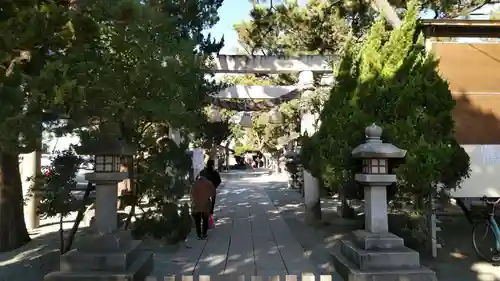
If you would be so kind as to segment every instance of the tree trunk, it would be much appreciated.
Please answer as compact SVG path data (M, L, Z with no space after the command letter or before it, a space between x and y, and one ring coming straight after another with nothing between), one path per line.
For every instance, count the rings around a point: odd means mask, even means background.
M0 252L10 251L26 244L30 239L26 226L24 218L23 203L23 195L22 186L19 168L18 154L12 154L0 151Z
M64 238L64 230L63 225L64 221L64 217L61 213L59 216L59 229L60 247L60 253L63 254L64 252L64 247L65 243Z

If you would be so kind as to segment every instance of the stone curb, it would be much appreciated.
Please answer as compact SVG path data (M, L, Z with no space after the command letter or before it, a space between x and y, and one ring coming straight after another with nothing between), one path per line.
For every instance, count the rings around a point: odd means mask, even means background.
M218 275L214 276L206 275L176 275L157 277L159 276L150 276L146 277L145 281L216 281L220 280L229 281L281 281L279 280L288 281L333 281L333 275L317 275L305 273L301 275L274 275L254 276L236 275L238 274L230 275Z

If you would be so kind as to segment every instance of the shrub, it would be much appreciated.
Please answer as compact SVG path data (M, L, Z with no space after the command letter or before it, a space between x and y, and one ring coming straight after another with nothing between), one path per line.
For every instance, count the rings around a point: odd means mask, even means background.
M132 235L136 238L142 238L146 236L156 239L163 240L170 245L186 239L191 230L192 222L187 204L186 204L181 208L180 213L177 204L167 203L162 209L162 214L155 213L149 216L144 216L135 222L132 229Z

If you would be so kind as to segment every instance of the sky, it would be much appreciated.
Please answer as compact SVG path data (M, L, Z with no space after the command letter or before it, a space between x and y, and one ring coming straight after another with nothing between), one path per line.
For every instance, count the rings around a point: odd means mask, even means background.
M225 45L221 51L220 54L235 54L239 46L237 34L234 30L233 25L241 22L250 19L249 13L252 7L251 0L225 0L221 8L219 8L219 13L220 21L211 29L209 31L215 38L220 39L224 34ZM306 0L299 0L299 3L303 5L308 1ZM279 0L272 2L277 3L282 2Z
M239 45L238 42L237 33L233 30L233 25L242 21L250 19L249 13L252 6L249 0L225 0L221 8L219 8L219 13L220 21L209 31L215 38L220 39L224 34L225 45L221 51L221 54L234 54Z

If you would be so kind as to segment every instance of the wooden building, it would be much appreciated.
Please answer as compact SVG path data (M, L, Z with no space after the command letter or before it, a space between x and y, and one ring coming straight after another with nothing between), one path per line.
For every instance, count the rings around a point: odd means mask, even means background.
M430 42L430 49L439 60L439 72L449 83L450 89L457 103L453 114L456 124L456 132L457 140L462 144L500 144L500 43L490 42L485 41L480 43L439 42L432 39L438 37L465 37L500 38L500 21L480 20L422 20L421 28Z

